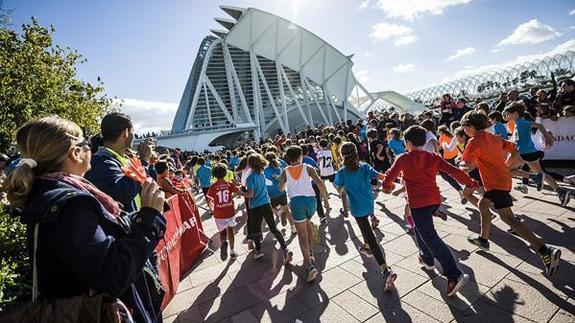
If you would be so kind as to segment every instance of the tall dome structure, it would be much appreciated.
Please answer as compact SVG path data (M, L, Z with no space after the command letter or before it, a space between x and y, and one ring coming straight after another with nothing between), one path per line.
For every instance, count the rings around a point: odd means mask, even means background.
M332 124L336 122L360 118L364 109L372 103L371 95L358 81L352 71L352 55L345 55L311 32L283 18L257 9L222 6L220 7L230 18L218 18L214 19L225 29L211 31L213 35L205 37L201 44L183 93L170 133L159 138L160 144L191 150L203 150L209 146L232 145L241 137L250 136L257 140L265 136L298 131L315 124Z

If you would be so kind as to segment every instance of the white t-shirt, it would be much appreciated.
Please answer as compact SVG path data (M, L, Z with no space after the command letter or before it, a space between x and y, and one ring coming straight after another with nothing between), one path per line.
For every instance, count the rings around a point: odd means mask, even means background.
M317 162L319 166L320 176L329 176L335 174L335 170L333 166L333 156L331 151L329 150L321 150L317 152L316 156Z
M426 134L426 140L424 146L423 145L424 150L434 153L436 153L436 151L431 141L434 140L437 142L437 138L431 131L427 131Z

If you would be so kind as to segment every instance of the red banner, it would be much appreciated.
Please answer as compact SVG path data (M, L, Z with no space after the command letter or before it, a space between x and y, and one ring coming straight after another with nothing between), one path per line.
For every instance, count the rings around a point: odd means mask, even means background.
M190 270L194 263L198 260L206 246L209 239L203 232L202 222L196 205L191 194L179 194L170 197L167 201L171 209L164 214L167 224L164 239L159 242L157 246L159 275L166 293L162 303L162 309L164 309L175 294L180 281L183 275Z

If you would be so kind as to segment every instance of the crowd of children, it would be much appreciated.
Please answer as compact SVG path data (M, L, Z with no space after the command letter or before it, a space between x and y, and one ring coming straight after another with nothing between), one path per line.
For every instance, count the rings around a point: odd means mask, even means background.
M552 137L542 125L526 120L523 103L513 103L502 111L491 111L480 104L478 108L467 112L459 120L439 125L436 119L425 113L418 124L414 119L385 114L378 116L370 114L367 121L341 123L331 127L308 128L300 133L265 139L258 144L250 143L223 154L206 154L190 157L186 163L188 172L196 189L201 189L208 203L219 231L223 258L229 253L231 259L238 257L234 249L234 231L237 209L234 203L234 196L244 197L247 234L246 240L256 260L262 258L262 224L263 220L279 244L286 264L292 260L293 254L288 248L283 234L278 230L276 220L290 229L291 235L297 235L308 282L314 281L319 274L314 255L314 226L310 220L316 212L321 223L330 220L330 194L342 200L340 215L347 219L350 213L360 229L364 243L359 249L360 254L376 259L384 278L386 291L392 288L397 275L386 262L385 252L373 234L379 223L374 211L378 190L397 196L403 193L406 203L405 212L406 228L414 237L419 250L419 261L426 270L434 270L436 261L440 264L447 282L447 296L453 296L468 280L470 276L460 270L455 259L435 229L433 221L444 199L436 182L437 174L460 194L462 204L469 202L480 210L481 230L479 235L469 237L469 242L484 250L489 250L489 230L495 211L510 228L509 232L524 238L541 257L547 276L552 277L559 267L561 250L547 244L533 233L512 211L512 175L524 178L525 184L532 180L538 190L543 190L545 181L555 191L562 206L569 204L570 190L560 186L554 178L546 174L540 164L543 154L535 148L531 135L535 130L541 133L547 145L553 145ZM163 162L155 165L159 176L163 176L169 167ZM337 193L328 194L326 182L331 182ZM176 195L178 190L166 184L166 191ZM528 193L522 185L519 190Z

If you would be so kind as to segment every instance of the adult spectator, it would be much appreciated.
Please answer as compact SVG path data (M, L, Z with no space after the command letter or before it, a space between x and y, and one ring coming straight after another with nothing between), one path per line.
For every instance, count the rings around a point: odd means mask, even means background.
M508 99L507 93L501 93L499 96L498 100L494 103L492 111L493 110L497 110L495 111L503 112L503 111L508 103L509 101L509 97Z
M457 107L456 103L452 98L450 94L444 94L440 103L440 107L441 115L440 124L442 124L449 125L449 124L452 120L454 115L454 111Z
M122 209L128 213L136 211L138 207L136 199L141 189L141 185L124 174L122 167L128 164L129 160L125 155L127 150L132 146L133 136L133 127L130 117L122 113L114 112L105 116L101 123L101 130L103 145L92 158L91 169L86 174L86 178L100 189L122 205Z
M144 280L143 266L164 234L166 222L161 213L165 200L156 183L145 183L142 192L142 210L131 215L132 224L129 230L118 220L121 212L118 203L82 177L90 167L91 153L88 141L84 139L80 127L73 122L56 117L47 117L39 120L28 122L17 131L16 139L21 155L20 161L7 177L4 187L12 206L21 210L21 221L27 225L28 251L36 248L37 290L40 298L50 300L84 295L104 293L120 299L129 309L136 322L159 322L161 318L152 306L149 289Z
M555 101L553 102L553 106L557 111L561 111L562 108L567 105L575 105L575 80L571 79L564 80L561 86L561 89L557 95Z
M456 107L454 110L454 114L453 119L456 120L460 120L463 115L469 111L473 110L472 108L467 105L467 100L464 98L458 98L456 103Z

